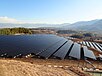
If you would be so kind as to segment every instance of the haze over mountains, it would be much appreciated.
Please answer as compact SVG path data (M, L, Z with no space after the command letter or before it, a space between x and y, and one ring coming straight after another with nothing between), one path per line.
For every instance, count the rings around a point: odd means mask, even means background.
M19 27L32 28L47 27L59 27L59 25L57 24L36 24L24 23L20 24L10 23L0 23L0 28L8 28Z
M45 28L43 27L48 28L53 27L55 29L70 30L74 30L83 31L97 31L102 32L102 19L95 19L97 20L85 21L81 21L71 24L67 23L61 24L26 24L28 23L24 24L20 24L6 23L0 23L0 28L6 28L15 27L19 27L32 28L40 28L38 27L42 28L41 27Z
M86 21L82 21L78 22L65 26L61 27L66 30L67 29L79 30L84 31L102 31L102 19L98 20L97 18L96 20Z

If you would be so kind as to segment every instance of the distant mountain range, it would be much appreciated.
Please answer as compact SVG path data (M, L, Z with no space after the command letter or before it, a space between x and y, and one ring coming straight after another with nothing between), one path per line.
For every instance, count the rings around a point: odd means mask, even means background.
M102 32L102 19L95 19L97 20L86 21L82 21L71 24L67 23L61 24L19 24L5 23L0 23L0 28L5 28L18 27L32 28L36 28L34 27L39 28L47 28L51 29L49 28L53 29L51 28L55 29L68 30L72 30L85 31L95 31Z
M0 23L0 28L8 28L19 27L32 28L47 27L59 27L60 24L32 24L28 23L20 24L8 23ZM62 24L62 26L63 26L63 25Z
M74 30L87 31L101 31L102 33L102 19L98 20L97 18L97 20L87 21L82 21L74 23L69 25L69 24L62 27L63 29L68 30L66 29Z

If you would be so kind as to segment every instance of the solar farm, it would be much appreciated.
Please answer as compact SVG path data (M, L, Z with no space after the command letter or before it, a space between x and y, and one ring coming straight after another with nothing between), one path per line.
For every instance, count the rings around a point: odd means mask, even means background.
M49 58L58 59L76 59L80 60L80 59L84 60L86 59L97 60L97 59L93 51L87 48L89 48L90 47L97 50L99 52L101 52L102 50L102 45L98 43L85 41L79 42L75 42L69 39L63 37L55 36L57 35L52 35L42 34L44 35L38 34L34 34L36 35L16 35L18 36L12 35L8 35L10 36L5 35L1 35L0 38L0 57L11 58L28 57L26 56L33 55L33 57L41 58L46 59L51 59Z
M24 69L27 69L31 71L27 73L32 75L32 76L36 74L36 70L39 75L41 73L43 74L43 76L46 74L49 76L51 74L55 75L57 74L58 76L61 75L67 76L65 75L72 76L90 76L90 74L85 72L98 72L100 75L102 71L101 68L102 68L101 64L102 55L102 44L94 42L86 41L74 41L75 38L67 37L63 37L55 35L49 34L36 34L32 35L0 35L0 62L1 66L5 66L3 67L4 69L6 65L6 67L10 69L10 66L13 72L15 72L15 75L25 74L20 72L26 71L26 72L28 71ZM51 71L46 73L42 73L43 71L47 71L49 70ZM9 71L8 74L12 74L10 70L6 70ZM17 74L15 71L17 67L18 68ZM61 72L59 70L63 71L63 73L59 73ZM38 67L41 68L37 71ZM23 69L21 69L19 70L19 67ZM42 71L40 72L39 70L41 70ZM19 71L19 74L18 72Z

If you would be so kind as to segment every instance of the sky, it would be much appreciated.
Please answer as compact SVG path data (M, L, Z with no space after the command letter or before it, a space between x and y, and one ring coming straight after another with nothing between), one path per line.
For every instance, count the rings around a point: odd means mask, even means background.
M32 23L36 24L37 23L42 24L40 23L52 24L56 24L69 23L73 23L79 21L85 21L97 19L102 19L102 0L0 0L0 23Z

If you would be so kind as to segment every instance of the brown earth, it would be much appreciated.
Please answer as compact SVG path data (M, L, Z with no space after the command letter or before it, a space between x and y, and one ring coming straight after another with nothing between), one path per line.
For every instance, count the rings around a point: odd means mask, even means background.
M17 59L0 59L0 76L90 76L89 74L84 72L82 69L84 67L90 68L94 67L84 61L82 60L66 60L50 59L46 59L48 60L43 59L29 58L28 59L24 58L19 58ZM102 62L96 61L94 61L90 60L96 69L97 68L102 69Z
M48 67L48 66L37 64L32 64L28 62L24 62L15 60L10 60L6 59L8 60L2 59L0 59L0 76L77 76L77 75L69 70L64 70L61 68Z

